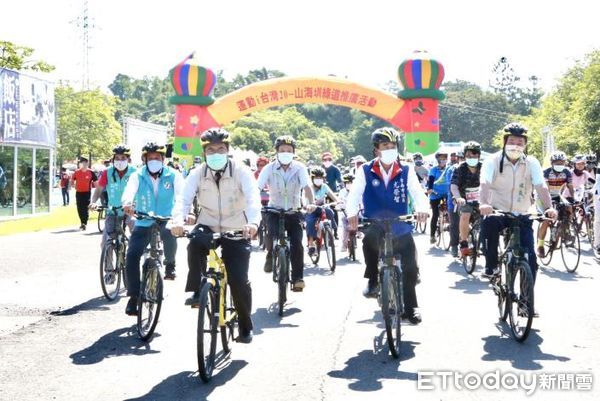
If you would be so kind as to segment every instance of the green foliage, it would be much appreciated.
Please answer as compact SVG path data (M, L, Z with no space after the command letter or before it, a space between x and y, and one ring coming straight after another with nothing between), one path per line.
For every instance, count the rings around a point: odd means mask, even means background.
M114 117L116 104L116 99L103 93L99 90L83 91L78 92L67 86L57 87L55 93L57 109L57 139L58 160L72 159L81 155L88 155L97 160L110 157L113 146L121 141L121 129Z
M533 108L538 106L543 93L539 87L538 78L534 75L528 78L529 85L524 87L521 83L521 78L517 76L513 68L508 61L506 57L501 57L492 69L493 77L490 82L490 86L496 94L503 96L509 103L512 109L511 112L520 115L527 115L531 114Z
M33 56L34 49L24 46L20 46L8 41L0 41L0 68L6 68L20 71L29 70L43 72L50 72L54 70L54 66L40 60L33 60L29 59Z

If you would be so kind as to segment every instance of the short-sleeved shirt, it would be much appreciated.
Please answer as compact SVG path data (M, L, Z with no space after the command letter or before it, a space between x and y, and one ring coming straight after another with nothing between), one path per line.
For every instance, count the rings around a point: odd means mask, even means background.
M555 171L552 167L544 170L544 179L546 180L551 196L554 197L560 196L561 191L564 185L572 183L572 173L566 168L560 172Z
M73 177L75 184L76 192L90 192L92 187L92 182L98 181L96 175L92 170L88 169L85 171L79 169L74 172Z
M313 195L314 193L314 199L317 204L321 204L325 203L325 200L327 196L331 190L329 186L327 184L323 183L320 187L320 188L315 187L317 186L312 185Z
M450 183L457 186L461 197L465 199L468 202L479 202L480 175L481 169L481 163L477 163L476 172L472 172L466 162L463 162L455 169Z

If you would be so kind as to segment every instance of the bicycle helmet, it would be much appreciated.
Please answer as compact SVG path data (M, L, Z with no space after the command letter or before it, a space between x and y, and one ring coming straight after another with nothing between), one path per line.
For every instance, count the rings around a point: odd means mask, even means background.
M524 126L517 122L513 122L508 124L503 129L505 133L504 136L504 142L506 142L507 138L510 136L516 136L525 138L525 139L527 143L528 137L527 133L528 129Z
M353 163L359 163L363 164L367 162L366 158L364 156L360 155L356 156L352 159Z
M413 161L418 159L421 160L423 159L423 155L419 152L417 152L413 154Z
M556 151L551 154L550 159L551 162L558 161L566 161L567 159L566 155L564 152L560 151Z
M435 156L436 160L437 159L442 155L446 155L447 158L449 155L450 154L446 151L439 150L437 151L436 151L434 156Z
M581 154L579 154L574 156L572 161L573 161L574 164L579 163L586 162L586 156Z
M592 154L586 156L586 159L588 163L596 163L597 160L596 155Z
M288 135L283 135L285 136L281 136L277 137L274 143L274 146L276 150L282 145L291 145L295 151L296 145L296 140L292 137Z
M148 153L159 153L163 155L163 157L166 153L166 148L164 145L160 145L152 141L150 141L145 144L142 149L142 154L143 156L147 154Z
M123 144L118 144L120 145L115 146L112 151L114 156L119 154L129 156L127 157L131 156L131 153L130 148Z
M345 183L352 183L355 177L354 176L354 175L347 173L349 174L344 174L342 177L342 181Z
M463 150L464 154L465 154L469 151L479 154L481 153L481 146L478 142L474 141L469 141L464 145Z
M316 167L312 169L310 174L311 178L324 178L325 176L325 170L322 168L320 167Z
M200 135L200 140L203 148L210 144L225 143L228 147L231 140L229 132L222 128L209 128Z
M257 158L256 163L257 167L260 164L267 165L269 163L269 159L268 158L264 156L261 156Z
M376 146L382 143L386 143L390 142L397 143L399 138L399 134L395 129L388 127L383 127L385 128L380 128L374 131L371 136L371 140L374 146Z

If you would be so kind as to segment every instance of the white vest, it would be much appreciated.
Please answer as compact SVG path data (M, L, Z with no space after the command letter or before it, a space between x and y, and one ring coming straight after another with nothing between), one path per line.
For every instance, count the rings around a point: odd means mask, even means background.
M530 155L526 158L521 158L514 166L505 155L503 163L503 173L499 172L500 161L502 157L502 151L491 156L494 168L494 172L492 181L490 185L491 206L502 211L523 214L528 213L532 203L533 186L532 173L530 162Z
M290 168L294 167L293 173L289 177L287 182L283 179L284 174L283 169L277 169L278 163L276 162L272 162L273 164L270 169L270 174L268 182L269 188L269 206L286 209L297 208L301 208L301 192L303 188L300 182L300 178L299 174L302 169L306 168L303 164L295 162L290 166ZM300 164L298 165L294 166L294 164Z

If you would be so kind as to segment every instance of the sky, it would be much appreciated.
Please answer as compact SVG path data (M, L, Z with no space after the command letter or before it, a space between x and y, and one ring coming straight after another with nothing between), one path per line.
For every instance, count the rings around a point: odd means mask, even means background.
M87 0L91 19L89 60L91 84L105 89L119 72L137 78L145 76L165 76L172 67L194 50L202 65L217 71L222 70L226 78L257 68L277 69L291 76L323 76L332 74L371 86L380 86L390 80L397 80L397 67L413 50L426 50L445 66L446 81L459 79L472 81L486 88L491 77L491 68L500 57L506 57L522 79L534 74L541 79L541 86L547 91L554 87L561 75L592 50L600 49L599 2L578 0L563 1L513 0L496 1L434 0L427 1L383 0L354 1L328 0L277 1L271 0L155 1L151 0ZM67 80L76 86L81 85L83 52L81 29L76 24L82 13L84 0L4 0L0 7L0 39L35 48L35 56L58 67L50 77L54 80Z

